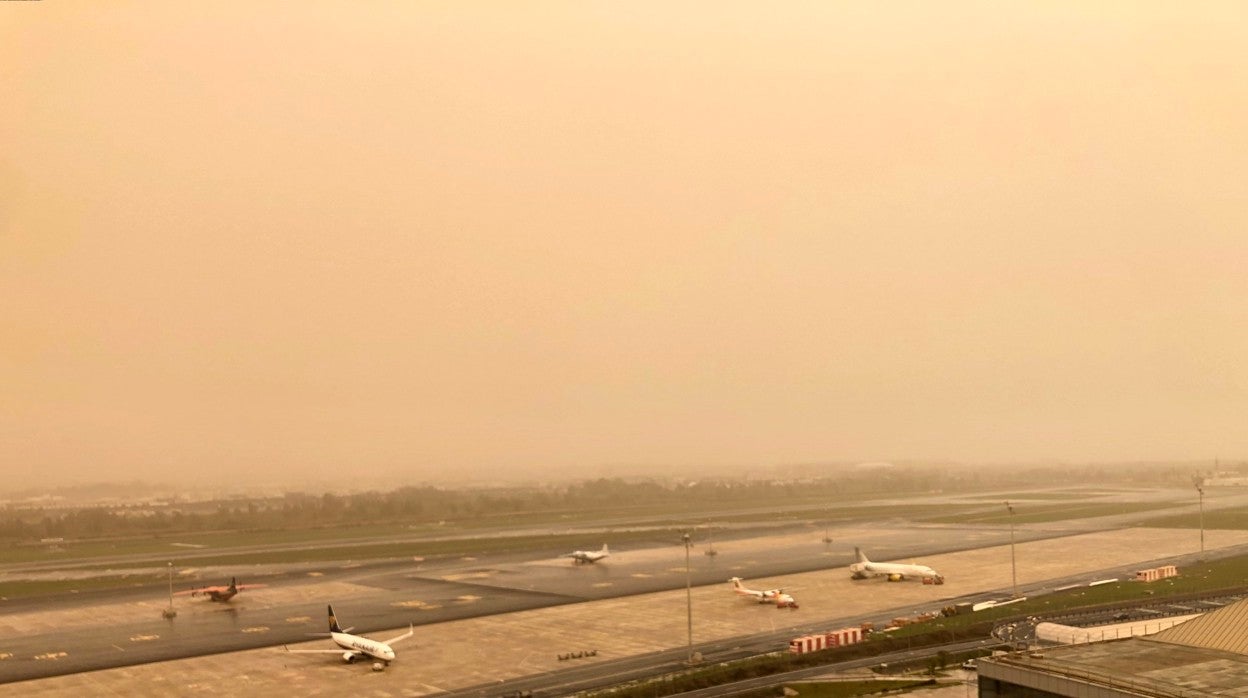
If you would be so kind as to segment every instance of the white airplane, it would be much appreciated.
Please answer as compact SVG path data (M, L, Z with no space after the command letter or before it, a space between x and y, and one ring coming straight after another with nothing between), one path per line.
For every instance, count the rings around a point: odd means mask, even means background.
M786 608L797 609L798 605L792 596L784 592L783 589L759 590L750 589L743 586L741 578L735 576L729 580L733 585L734 592L739 596L755 600L761 604L775 604L777 608Z
M855 547L856 563L850 565L852 579L864 579L874 576L885 576L888 581L897 582L909 578L921 578L925 584L944 584L944 577L928 566L912 564L871 562L859 548Z
M594 563L610 555L607 544L604 544L600 551L584 551L578 550L568 554L563 555L563 557L568 557L573 559L575 564Z
M395 653L390 645L412 636L414 631L411 623L407 633L381 643L362 636L349 634L353 628L340 628L331 605L328 605L329 636L342 649L312 649L306 650L285 648L291 653L328 653L341 654L343 662L352 663L361 658L368 657L378 660L386 665L395 659Z

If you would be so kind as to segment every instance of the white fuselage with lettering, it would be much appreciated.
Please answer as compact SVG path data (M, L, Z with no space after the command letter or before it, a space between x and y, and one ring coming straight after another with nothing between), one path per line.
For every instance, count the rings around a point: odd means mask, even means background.
M386 644L363 637L341 632L331 632L331 637L336 644L345 650L365 655L377 659L389 662L394 660L396 653Z

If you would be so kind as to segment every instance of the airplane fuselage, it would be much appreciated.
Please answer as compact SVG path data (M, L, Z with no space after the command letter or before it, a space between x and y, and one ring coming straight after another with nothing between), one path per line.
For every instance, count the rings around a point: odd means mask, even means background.
M930 567L924 565L897 563L883 563L870 561L859 547L855 549L856 562L850 566L851 577L855 579L864 579L874 576L884 576L889 582L898 582L910 578L920 578L926 583L943 584L944 580L940 574Z
M211 602L229 602L238 592L236 588L232 590L220 591L213 590L201 592L208 596Z
M784 593L783 589L761 590L754 590L743 586L740 579L735 577L729 580L733 583L734 592L739 596L754 600L760 604L773 604L780 608L788 608L797 609L798 605L791 595Z
M349 662L353 661L354 657L348 658L351 653L366 656L386 662L394 661L395 652L386 644L363 637L341 632L331 632L331 637L334 642L345 651L344 658Z
M610 554L605 543L603 547L600 551L586 551L578 550L568 554L564 557L569 557L573 559L574 564L581 564L594 563L609 556Z
M873 576L884 576L891 581L901 581L907 578L934 578L939 577L938 573L928 566L896 563L885 563L867 562L851 565L851 571L855 578L861 579Z
M757 601L759 603L771 603L775 598L778 590L766 591L767 592L747 589L735 589L737 595Z

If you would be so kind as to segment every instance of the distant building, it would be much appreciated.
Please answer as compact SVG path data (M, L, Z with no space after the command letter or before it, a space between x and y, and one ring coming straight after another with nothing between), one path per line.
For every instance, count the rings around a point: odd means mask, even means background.
M1053 697L1084 698L1170 698L1179 697L1248 696L1248 598L1147 637L1138 637L1001 655L978 660L980 698L1038 698Z

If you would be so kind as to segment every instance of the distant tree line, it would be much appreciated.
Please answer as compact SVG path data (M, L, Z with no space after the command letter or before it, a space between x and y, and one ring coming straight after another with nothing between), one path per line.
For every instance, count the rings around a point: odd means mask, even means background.
M79 539L240 530L273 530L385 523L409 525L472 521L488 526L490 520L527 514L576 518L653 511L703 518L724 505L746 507L835 503L864 498L940 491L951 492L1057 483L1095 485L1109 482L1185 486L1190 484L1190 467L1053 466L1028 468L902 467L847 469L825 477L779 481L708 480L666 483L605 478L561 485L487 489L450 489L426 486L345 495L289 493L281 497L186 504L97 506L73 509L10 507L0 510L0 541L11 543L36 542L48 538Z

